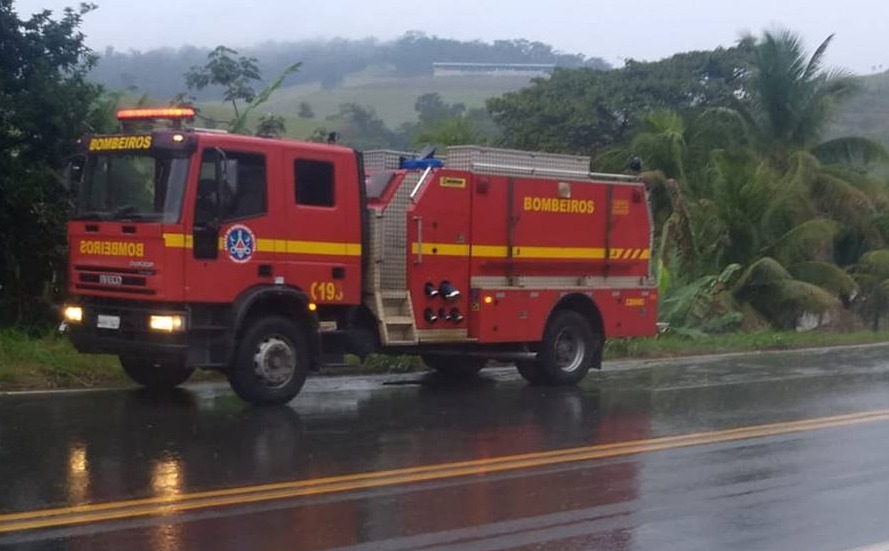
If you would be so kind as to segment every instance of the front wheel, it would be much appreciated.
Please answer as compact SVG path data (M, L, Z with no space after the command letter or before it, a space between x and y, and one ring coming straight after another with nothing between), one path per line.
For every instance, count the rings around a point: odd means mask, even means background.
M183 362L172 360L158 360L121 356L119 359L124 371L132 381L150 390L160 391L172 389L188 380L194 370L184 366Z
M281 316L271 316L254 320L248 327L239 343L234 362L228 373L229 383L237 395L247 402L257 405L270 405L287 403L295 397L304 385L309 369L309 358L305 338L300 328L295 322Z
M456 379L466 378L470 378L476 375L487 363L487 359L474 357L454 355L453 356L443 355L427 355L422 356L424 363L431 368L445 376Z

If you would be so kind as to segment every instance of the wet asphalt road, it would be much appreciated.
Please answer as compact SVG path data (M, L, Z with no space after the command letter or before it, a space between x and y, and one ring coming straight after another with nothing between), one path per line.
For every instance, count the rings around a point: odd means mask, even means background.
M135 390L0 396L0 530L10 514L71 505L148 498L175 500L198 492L472 460L489 460L518 454L615 443L889 409L889 346L857 349L608 365L605 372L591 375L581 388L529 388L508 369L494 370L467 384L456 385L432 375L312 379L291 407L256 409L244 407L224 386L199 386L160 399ZM597 459L540 464L498 472L407 481L250 502L237 494L233 503L0 533L0 548L45 549L542 549L662 550L757 549L844 550L889 541L889 417L873 421L729 441L721 435L711 442Z

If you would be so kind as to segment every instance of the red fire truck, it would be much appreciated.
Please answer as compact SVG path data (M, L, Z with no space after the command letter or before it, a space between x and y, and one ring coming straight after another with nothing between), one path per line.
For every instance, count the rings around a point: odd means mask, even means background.
M589 173L589 158L470 147L450 147L444 159L382 151L361 153L338 145L244 136L187 127L195 112L186 108L121 110L122 134L82 137L83 163L74 170L79 205L68 226L70 249L69 292L64 318L72 341L80 352L117 354L126 373L136 382L151 388L173 387L185 381L196 368L222 371L239 397L256 404L284 403L292 399L327 354L386 352L420 354L429 366L451 377L476 373L490 358L514 361L523 377L535 384L574 384L601 364L604 338L654 335L657 297L650 270L651 218L644 184L631 176Z

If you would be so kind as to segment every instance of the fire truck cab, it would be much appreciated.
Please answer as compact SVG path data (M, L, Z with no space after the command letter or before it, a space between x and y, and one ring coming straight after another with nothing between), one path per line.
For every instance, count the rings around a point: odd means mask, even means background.
M77 209L69 223L69 302L64 309L65 325L76 348L82 352L116 354L129 377L148 388L169 388L184 382L196 368L224 372L239 397L256 404L286 403L298 393L308 373L318 368L325 354L392 352L420 354L432 368L450 376L474 375L490 358L514 361L523 377L535 384L578 383L591 368L600 368L604 338L654 335L657 297L650 273L651 225L645 186L630 176L589 174L589 158L469 147L449 148L446 160L386 151L361 153L338 145L243 136L183 127L191 109L123 110L124 133L83 137ZM146 125L167 120L166 129Z

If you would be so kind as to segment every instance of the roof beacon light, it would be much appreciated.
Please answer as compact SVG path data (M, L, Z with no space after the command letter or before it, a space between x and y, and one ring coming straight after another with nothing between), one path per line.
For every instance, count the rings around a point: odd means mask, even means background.
M179 107L175 108L148 108L122 109L117 112L117 119L121 121L148 120L165 119L193 119L196 114L195 109L187 107Z

